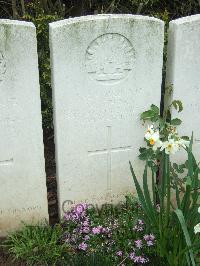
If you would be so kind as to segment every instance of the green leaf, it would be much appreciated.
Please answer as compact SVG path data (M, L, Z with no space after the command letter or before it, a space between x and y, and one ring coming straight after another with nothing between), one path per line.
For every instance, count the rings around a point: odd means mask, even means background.
M173 107L179 112L181 112L183 109L183 105L181 101L179 100L174 100L172 103Z
M192 261L192 266L193 266L197 265L195 263L193 251L191 247L192 245L191 241L187 227L185 220L185 219L181 210L176 208L175 213L177 216L181 226L182 230L184 234L185 239L188 249L189 247L189 252L191 263ZM189 263L188 265L190 265Z
M186 181L186 186L191 186L192 185L192 181L190 177L188 175Z
M151 109L154 113L155 114L159 115L159 109L156 105L152 104L151 107Z
M152 122L156 122L159 118L159 109L156 105L152 104L150 108L150 110L148 110L142 113L140 117L140 119L145 121L146 120L151 120Z
M134 172L131 162L129 161L130 168L131 172L135 185L139 200L143 209L146 211L147 209L146 201L145 200L142 190L138 181Z
M149 220L149 222L156 224L157 220L156 222L155 214L153 213L151 208L149 208L152 203L149 201L148 201L150 194L148 197L148 191L146 190L144 194L139 183L134 172L131 162L129 161L130 168L135 185L139 200L144 211ZM147 164L144 171L143 181L144 179L145 187L147 184ZM147 194L147 198L145 198L146 196ZM155 213L155 210L154 211Z
M138 156L140 160L144 160L151 159L153 158L154 154L153 150L150 148L146 149L148 148L140 148L140 152L139 156Z
M188 136L182 136L181 138L185 140L189 140L188 141L190 140Z
M162 131L164 129L165 125L165 120L164 119L160 117L159 121L160 131Z
M171 125L177 126L181 124L182 122L180 119L176 118L171 120Z
M140 147L139 150L140 153L142 153L146 151L148 149L144 147Z
M154 116L154 112L153 112L150 110L143 112L140 117L141 120L149 120Z
M186 168L186 165L184 164L179 165L175 163L173 163L173 167L176 172L179 173L184 173L184 169Z
M155 209L152 203L148 186L147 177L147 161L146 164L143 176L143 187L144 195L146 202L147 207L151 218L154 223L154 225L157 223Z

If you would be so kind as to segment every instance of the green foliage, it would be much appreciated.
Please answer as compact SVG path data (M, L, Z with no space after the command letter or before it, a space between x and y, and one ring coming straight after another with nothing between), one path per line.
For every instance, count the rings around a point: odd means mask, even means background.
M187 245L189 251L190 259L189 261L188 257L188 253L187 256L187 260L188 264L190 264L190 260L192 265L193 266L195 266L194 253L193 255L192 245L189 233L187 227L184 216L183 217L183 213L180 209L176 209L175 212L175 213L177 216L181 225L183 233L184 233L185 241Z
M156 122L160 117L159 112L159 108L156 106L152 104L150 108L150 110L143 112L140 117L142 119L140 120L146 121L144 120L149 120L153 122Z
M146 223L150 224L154 233L157 237L158 241L158 254L172 266L179 265L195 265L195 260L200 248L200 244L198 240L198 236L194 236L194 227L198 221L198 215L197 210L199 202L198 202L200 195L199 189L200 185L199 174L200 170L192 152L192 146L193 138L192 136L189 146L184 146L187 154L187 161L180 165L170 162L170 157L165 150L154 150L148 144L148 148L140 148L140 153L139 158L147 162L146 163L143 178L143 186L140 185L130 162L130 168L136 188L139 200L144 211ZM168 110L166 120L159 115L159 110L152 105L149 110L142 113L141 118L144 121L150 121L158 124L160 129L160 136L163 140L167 141L172 134L177 134L174 126L181 125L181 120L177 118L171 120L171 114ZM169 106L175 108L179 113L183 109L181 101L175 101ZM150 186L147 181L151 173L152 185ZM159 202L159 213L155 208ZM184 136L183 140L188 138Z
M183 111L183 105L181 101L179 100L174 100L171 105L170 108L172 106L179 112Z
M65 245L60 245L60 240L62 233L61 227L59 225L54 227L46 226L31 226L27 225L20 231L9 235L8 240L5 241L4 246L8 250L10 254L12 254L15 260L21 260L26 261L28 265L54 265L57 261L61 261L64 253L67 249Z
M182 122L180 119L176 118L171 120L171 125L176 126L180 125Z
M15 13L19 16L26 12L26 3L35 3L43 9L45 14L57 14L62 17L75 16L98 13L127 13L149 15L158 17L167 22L172 19L180 17L199 13L200 4L198 0L187 0L179 1L181 0L171 1L165 0L161 1L157 0L69 0L71 1L65 0L15 0L11 1L1 0L0 3L0 13L1 17L5 18L16 17ZM16 12L12 12L14 11L14 2L16 5Z
M52 128L52 122L53 117L52 112L52 100L51 77L50 61L49 40L49 23L63 18L55 12L51 14L46 14L42 4L38 1L34 1L27 4L26 9L26 13L22 19L33 22L36 27L38 45L39 67L40 79L41 97L42 105L43 127L46 128Z

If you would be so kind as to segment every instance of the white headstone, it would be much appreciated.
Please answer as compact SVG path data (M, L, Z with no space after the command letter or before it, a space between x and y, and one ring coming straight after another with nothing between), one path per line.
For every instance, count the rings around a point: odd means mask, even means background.
M179 132L182 135L186 135L191 136L194 130L194 147L193 145L194 152L199 162L200 158L200 129L199 131L200 117L199 115L200 111L200 15L195 15L193 16L187 17L171 21L169 25L169 32L168 51L167 72L166 85L171 86L172 90L171 98L182 101L184 109L182 113L178 114L174 111L173 115L182 119L183 123L180 127Z
M68 208L67 204L85 202L99 205L108 202L116 203L123 199L126 193L135 191L129 167L129 160L131 160L137 173L141 165L137 159L139 147L143 145L144 130L140 121L140 114L153 103L159 106L162 69L163 45L163 22L157 19L148 17L128 15L96 15L64 20L50 24L50 39L52 68L54 116L54 121L56 137L57 163L60 214Z
M6 20L0 20L0 236L5 235L9 231L19 228L22 221L26 223L36 223L48 218L46 182L45 178L42 132L40 95L38 73L38 68L35 26L31 23Z

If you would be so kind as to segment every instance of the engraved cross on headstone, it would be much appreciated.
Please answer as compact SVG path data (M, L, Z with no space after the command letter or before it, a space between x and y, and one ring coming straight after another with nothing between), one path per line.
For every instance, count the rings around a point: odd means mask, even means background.
M9 126L10 127L9 138L9 146L10 144L12 148L13 142L12 144L12 140L15 136L13 135L15 134L14 127L14 122L15 122L14 118L4 117L4 120L0 119L0 122L3 122L3 125L5 121L5 126ZM12 155L10 156L5 156L8 157L4 159L1 155L0 162L0 166L8 166L13 164L14 160L12 156ZM0 149L1 151L1 146Z
M195 138L195 140L194 138L195 143L199 145L200 143L200 139Z
M0 166L5 166L13 164L14 161L12 157L11 159L1 160L0 161Z
M15 136L14 124L15 122L14 114L13 113L11 118L10 115L6 116L5 115L2 119L0 115L0 122L2 122L6 124L11 127L11 133L10 137L14 138ZM15 96L11 96L13 97L8 98L6 102L4 103L0 103L0 107L4 108L9 106L9 109L14 110L15 107L16 109L17 103L17 98ZM0 159L0 166L8 166L13 164L14 163L14 159L13 158L8 156L8 158L4 159L5 160Z
M126 146L112 147L112 131L110 126L108 126L107 129L107 148L101 150L101 149L93 151L88 151L89 156L101 155L102 154L107 154L107 193L110 197L111 193L111 182L112 172L111 174L112 168L112 153L123 152L130 151L132 147L130 146Z

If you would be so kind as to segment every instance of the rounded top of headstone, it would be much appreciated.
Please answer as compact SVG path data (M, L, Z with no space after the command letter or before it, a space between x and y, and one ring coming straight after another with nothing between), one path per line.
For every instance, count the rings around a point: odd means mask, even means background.
M31 22L21 21L17 20L1 19L0 20L0 25L6 25L17 26L30 27L35 28L35 25Z
M101 14L97 15L92 15L77 17L66 19L50 23L50 27L55 28L65 26L65 25L77 23L89 21L94 21L112 19L125 19L130 20L153 21L163 24L165 23L161 20L153 17L139 15L125 14Z
M170 24L176 24L178 25L186 23L190 23L198 21L200 21L200 14L196 14L198 15L193 15L184 17L174 20L171 21Z

